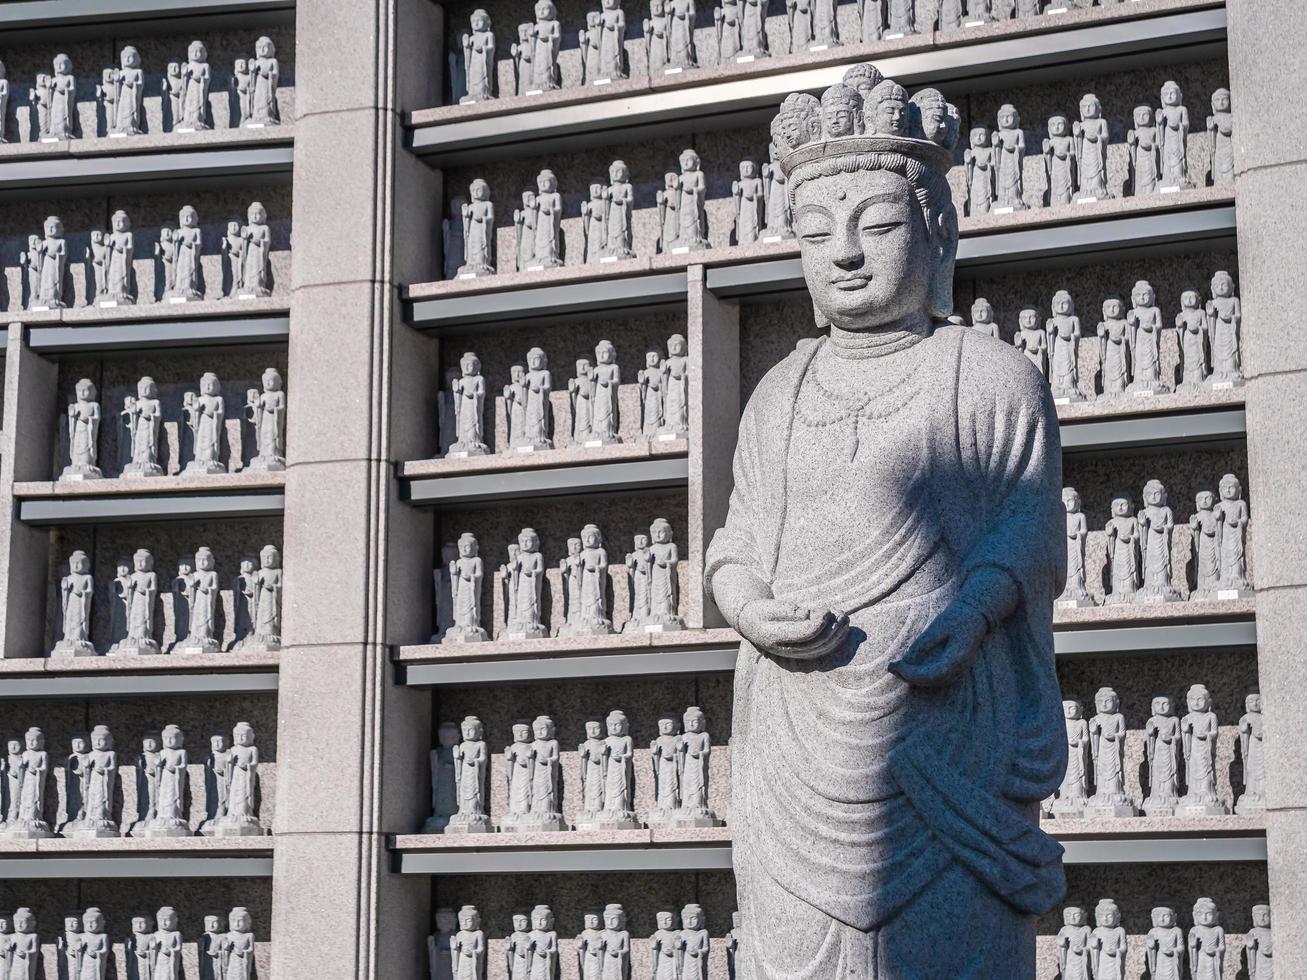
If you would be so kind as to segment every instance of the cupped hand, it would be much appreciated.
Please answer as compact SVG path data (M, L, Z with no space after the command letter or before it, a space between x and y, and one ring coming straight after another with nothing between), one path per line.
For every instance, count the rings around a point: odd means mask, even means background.
M889 670L910 684L925 687L941 686L952 682L975 661L989 628L984 616L975 608L965 603L955 601L939 614L903 656L887 665Z
M778 599L757 599L745 605L740 615L738 625L739 632L760 650L771 655L793 659L816 659L837 650L845 640L849 627L848 616L829 611L817 612Z

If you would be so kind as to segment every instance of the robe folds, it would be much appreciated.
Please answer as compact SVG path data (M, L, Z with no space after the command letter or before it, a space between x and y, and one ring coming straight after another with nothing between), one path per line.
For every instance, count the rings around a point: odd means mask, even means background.
M828 397L819 372L825 340L805 341L760 382L741 418L729 515L707 550L706 588L732 623L742 601L734 572L719 592L713 578L726 567L745 570L762 593L820 612L834 608L850 616L851 632L840 650L814 661L770 657L743 640L736 666L732 739L732 815L736 875L750 980L1008 976L993 955L1035 915L1053 908L1065 893L1061 846L1038 829L1035 805L1059 787L1067 758L1061 700L1054 669L1051 616L1066 573L1058 423L1047 384L1019 351L966 327L939 326L930 337L883 357L902 358L852 420L852 453L835 444L851 396ZM978 657L951 686L914 689L886 670L957 596L975 599L979 583L996 574L1009 580L1017 596L1015 611L992 625ZM940 934L939 901L953 902L959 943ZM920 958L920 935L929 922L940 956ZM988 952L965 939L987 919L992 929ZM883 370L873 357L865 370Z

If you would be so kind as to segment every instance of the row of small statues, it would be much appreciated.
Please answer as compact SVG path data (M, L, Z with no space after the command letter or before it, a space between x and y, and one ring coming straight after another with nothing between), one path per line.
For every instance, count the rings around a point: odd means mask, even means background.
M1053 206L1091 202L1115 197L1108 186L1107 153L1111 133L1099 99L1091 93L1081 98L1080 119L1071 125L1063 114L1051 116L1042 148L1048 185L1047 204ZM1127 132L1129 193L1134 196L1194 188L1186 145L1191 125L1180 87L1172 80L1162 86L1159 108L1140 104L1132 112L1132 126ZM965 213L972 216L1007 213L1029 208L1024 196L1024 163L1026 139L1016 107L1004 103L997 112L997 130L981 125L972 128L964 158L966 185ZM1213 92L1206 128L1208 135L1208 169L1211 185L1230 185L1234 180L1233 125L1230 90L1222 87Z
M1141 279L1133 286L1129 311L1119 296L1109 296L1102 304L1102 318L1089 336L1097 335L1103 395L1149 397L1170 392L1172 387L1161 378L1161 341L1168 326L1156 301L1156 292L1149 282ZM1180 389L1228 389L1244 384L1240 356L1241 306L1232 276L1226 271L1217 271L1210 282L1211 298L1205 304L1198 290L1185 289L1173 324L1178 334L1181 359ZM1035 306L1025 306L1019 311L1017 329L1012 340L1048 381L1058 405L1087 399L1079 384L1079 346L1086 333L1069 291L1059 289L1051 300L1052 317L1044 318ZM971 326L1000 340L1000 331L992 303L979 297L971 307Z
M675 911L663 910L656 914L657 929L649 939L653 960L652 980L708 980L711 943L703 907L692 902L681 909L679 930ZM436 932L426 940L431 980L486 980L488 946L478 909L466 904L456 913L451 909L436 909L435 918ZM576 976L579 980L630 980L632 948L626 913L621 904L609 903L602 913L584 913L584 930L575 938ZM513 932L505 938L505 976L512 980L561 980L563 959L554 914L548 905L537 905L528 913L513 914ZM739 914L733 913L733 927L725 937L729 973L734 978L739 947Z
M180 916L174 907L160 907L152 922L148 915L133 915L130 936L124 943L128 976L141 980L184 980L184 940L180 927ZM222 915L205 915L203 936L197 943L202 980L254 980L256 973L252 916L246 907L235 907L228 914L224 931ZM113 943L107 933L106 916L99 907L89 907L82 914L71 913L65 917L63 933L54 941L59 959L58 975L73 980L103 980L116 975L110 968L115 959ZM0 915L0 976L5 980L36 980L45 975L41 968L41 943L34 911L22 906L9 918Z
M242 558L232 589L236 602L234 630L236 638L229 649L244 653L264 653L280 650L283 579L279 550L269 544L260 550L257 568L253 558ZM139 548L130 561L119 559L113 586L114 600L110 630L113 641L105 653L112 657L158 655L163 652L156 633L156 606L161 589L151 552ZM221 651L217 615L221 585L213 550L200 546L193 562L181 562L172 586L176 639L169 653L215 653ZM90 638L95 587L89 556L79 549L69 556L69 573L60 579L60 637L51 650L51 657L87 657L100 655Z
M183 414L192 438L192 458L179 474L184 477L226 474L229 467L221 460L221 446L225 428L226 404L217 375L208 371L200 378L198 390L183 393ZM268 367L261 376L262 389L247 388L244 412L255 433L256 455L242 468L246 471L268 472L285 470L286 395L279 370ZM154 379L146 375L138 382L136 395L126 395L120 415L129 437L130 460L121 473L122 479L165 476L159 457L163 409ZM94 382L84 377L75 383L75 398L67 407L67 429L69 462L58 477L63 481L99 480L105 477L99 465L99 434L102 415Z
M1135 513L1128 495L1114 498L1106 528L1109 590L1103 600L1104 604L1177 602L1183 598L1174 583L1171 543L1176 522L1162 482L1150 479L1143 489L1144 508ZM1194 540L1195 583L1188 598L1197 601L1245 599L1253 594L1247 573L1246 538L1249 513L1238 477L1228 473L1220 479L1219 497L1208 490L1196 494L1196 512L1188 521ZM1054 604L1063 608L1090 607L1100 603L1088 590L1085 555L1088 530L1079 495L1073 488L1064 488L1063 500L1067 515L1067 578L1064 590Z
M667 632L686 628L679 614L678 550L669 521L659 518L652 523L648 534L635 534L633 550L624 557L630 589L630 615L621 632ZM577 536L568 538L568 554L559 560L564 602L564 621L553 630L556 636L607 635L616 632L609 610L609 559L599 527L588 523ZM481 618L481 600L485 570L476 537L467 531L458 538L456 555L448 555L447 565L436 574L436 629L431 642L482 642L490 638ZM541 601L547 569L536 530L525 527L507 550L509 560L498 568L505 620L499 639L537 639L549 636Z
M111 231L92 230L85 260L95 288L93 305L103 307L135 304L139 298L135 270L135 238L129 215L118 209L111 218ZM235 219L229 222L220 248L230 267L231 295L245 300L272 296L271 231L265 206L255 201L248 208L246 225ZM163 227L153 252L162 265L162 300L172 305L205 299L201 261L203 246L198 211L188 204L179 213L178 228ZM69 248L61 218L50 216L44 222L43 235L31 235L19 261L26 268L28 289L27 310L37 312L70 308L68 274Z
M672 828L715 827L722 823L708 804L711 743L703 710L690 706L680 720L673 712L659 716L659 735L649 744L655 803L643 821L635 812L634 744L626 714L616 709L603 720L586 721L586 739L576 748L581 762L581 809L574 823L577 831L633 830L647 825ZM552 718L542 715L533 720L513 723L513 743L504 749L502 757L508 794L508 811L495 823L490 818L487 788L490 757L480 719L468 715L461 724L443 723L438 728L438 747L430 753L433 814L423 825L422 833L466 834L471 833L562 831L569 829L561 810L562 781L559 743Z
M1196 683L1186 693L1187 714L1177 718L1171 696L1162 695L1152 698L1152 714L1145 726L1149 792L1142 805L1143 814L1150 817L1196 817L1228 815L1230 811L1216 793L1216 743L1220 726L1207 687ZM1126 727L1117 692L1108 686L1095 693L1095 715L1086 720L1078 700L1063 701L1069 759L1066 774L1047 813L1056 818L1120 818L1140 815L1125 789L1125 749ZM1264 727L1260 694L1253 692L1245 698L1245 713L1238 722L1239 749L1243 765L1244 792L1235 804L1234 813L1241 815L1264 813L1266 803ZM1094 793L1089 792L1091 773ZM1180 791L1182 775L1185 792Z
M186 62L170 62L160 80L160 92L171 112L171 132L191 132L212 129L209 95L212 77L206 46L198 40L190 43ZM230 87L239 111L240 128L262 128L281 123L277 94L280 70L273 41L264 35L255 42L255 57L236 58ZM108 136L138 136L146 131L144 99L149 83L138 48L128 45L121 50L119 67L104 69L95 97L103 105ZM39 73L28 96L41 142L67 141L78 137L77 83L71 58L63 52L53 58L52 74ZM0 143L7 117L10 92L4 65L0 62Z
M1154 907L1149 915L1152 925L1144 943L1148 980L1182 980L1187 969L1190 980L1224 980L1227 940L1216 902L1204 896L1195 902L1188 936L1178 924L1175 909L1165 906ZM1125 980L1129 941L1117 903L1111 899L1101 899L1094 908L1094 928L1089 927L1085 909L1070 905L1063 910L1063 926L1056 935L1060 980ZM1270 905L1258 904L1251 908L1252 929L1245 936L1243 947L1244 971L1239 975L1250 980L1273 980L1274 970Z
M1093 0L944 0L932 5L926 19L918 21L916 0L856 0L857 34L853 37L841 36L837 14L838 0L784 0L789 47L782 54L817 52L845 44L870 43L933 30L950 31L1012 19L1038 16L1045 5L1049 14L1093 6ZM553 0L536 0L533 22L518 24L516 39L510 46L516 95L536 95L563 87L559 61L563 30ZM701 66L695 35L696 0L650 0L648 17L641 24L648 74L674 74ZM582 86L606 85L629 77L629 59L625 50L627 24L620 0L602 0L600 9L587 12L585 27L578 31ZM712 10L717 64L746 63L772 55L766 29L769 0L723 0ZM458 38L461 55L449 56L461 104L493 100L499 96L496 64L498 46L487 10L475 9L470 16L469 29Z
M590 449L621 443L619 393L622 380L615 346L605 339L597 345L593 363L587 356L576 359L576 375L566 382L571 412L572 444ZM676 333L668 339L666 357L655 347L645 354L645 366L637 372L641 409L640 432L648 440L669 441L684 437L688 431L690 365L685 337ZM503 452L526 452L553 449L552 377L546 352L537 346L527 352L526 362L512 365L509 383L502 389L508 425L508 440ZM484 455L491 451L485 440L484 417L487 390L478 355L467 351L460 360L459 373L450 373L447 395L442 399L439 427L445 456L455 458Z
M138 820L130 827L121 827L115 813L118 804L119 760L109 728L100 724L92 729L88 738L74 736L65 765L65 823L55 829L65 838L86 839L121 837L158 838L191 837L188 755L183 731L175 724L163 727L159 736L144 736L140 755L134 760L138 790ZM208 813L198 832L205 837L263 836L257 810L259 751L255 744L255 731L247 721L235 724L230 743L224 735L213 736L204 764ZM3 773L0 839L45 839L56 835L46 817L46 796L51 764L41 728L28 728L23 740L9 739L7 756L0 758Z

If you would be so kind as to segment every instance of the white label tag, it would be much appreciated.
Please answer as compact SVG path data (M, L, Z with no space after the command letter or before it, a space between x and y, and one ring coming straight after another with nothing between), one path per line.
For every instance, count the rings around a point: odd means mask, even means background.
M828 50L829 45L824 44L819 45L814 45L809 47L809 52L818 52Z
M50 309L50 307L43 305L34 305L29 308L31 312L48 312Z
M602 440L590 440L583 443L583 448L602 448L604 444Z
M539 271L543 271L544 268L543 265L532 265L526 267L525 271L530 272Z
M1234 387L1233 383L1227 381L1225 382L1214 382L1211 386L1213 390L1228 390Z
M543 90L529 90L525 92L525 96L535 96L543 94Z
M519 453L532 453L535 451L536 447L532 445L521 446L515 447L515 451Z
M1158 595L1149 595L1147 596L1139 597L1139 600L1145 604L1154 604L1163 602L1163 597Z
M247 123L244 128L251 129L260 129L264 128L264 123Z
M664 75L672 75L677 74L682 72L682 67L664 68Z
M675 441L678 437L675 433L661 433L656 436L656 441L665 442Z
M468 458L469 453L465 451L451 451L446 454L446 458L454 458L459 459L464 458Z
M600 264L607 263L612 263L618 261L618 256L602 256L599 260Z
M753 62L755 59L755 55L740 55L735 58L737 64L741 64Z
M1096 203L1099 199L1095 197L1084 197L1082 198L1077 198L1075 201L1076 204L1083 204Z
M1055 406L1067 405L1071 403L1069 398L1055 398L1054 401Z
M1060 14L1066 13L1068 8L1064 7L1058 7L1056 8L1050 8L1046 9L1045 13L1049 15Z
M1216 598L1223 601L1230 600L1234 600L1239 598L1239 590L1218 590L1216 593Z
M169 297L167 301L171 304L183 304L189 301L186 297Z
M56 143L62 141L57 137L45 137L40 140L41 143Z
M1076 606L1076 600L1058 600L1054 603L1056 608L1072 608Z
M691 249L687 246L679 246L671 249L670 254L676 255L677 254L687 254Z
M102 308L113 308L118 306L118 302L115 300L103 300L97 304Z
M460 273L457 278L461 280L474 279L477 277L477 274L473 272L467 273Z
M986 26L984 21L973 21L971 22L966 22L963 27L969 28L973 28Z
M781 236L766 236L759 239L765 243L776 243L782 241Z
M902 39L906 35L900 32L898 33L893 33L885 34L883 40L891 40Z
M1154 391L1150 390L1137 390L1132 393L1135 398L1150 398L1154 396Z
M1171 185L1167 186L1159 187L1159 193L1177 193L1182 189L1177 185Z
M1009 206L1010 207L1001 207L992 209L991 213L996 215L1013 213L1014 208Z
M248 300L254 300L258 298L255 294L242 293L238 295L238 299L243 301Z
M645 633L659 633L663 632L664 628L663 624L647 624L644 628Z
M181 127L173 130L174 133L194 133L196 130L190 127Z
M594 80L592 84L595 86L601 86L611 84L612 80L611 78L602 78Z
M110 133L107 137L111 139L126 138L128 134L124 133Z

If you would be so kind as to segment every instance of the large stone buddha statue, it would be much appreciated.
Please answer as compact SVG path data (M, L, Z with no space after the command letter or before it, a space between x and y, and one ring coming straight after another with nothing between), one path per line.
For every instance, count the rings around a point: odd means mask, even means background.
M945 176L958 130L956 110L930 89L913 98L869 65L859 65L822 96L790 95L772 125L818 325L829 335L803 342L761 380L742 415L728 519L707 551L706 588L727 620L743 637L736 675L732 752L734 861L741 921L739 980L1025 979L1034 973L1034 916L1054 907L1065 891L1060 846L1038 829L1037 803L1058 788L1066 763L1064 728L1052 648L1051 609L1065 576L1059 430L1047 383L1018 351L980 331L949 324L958 221Z

